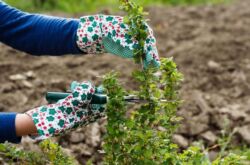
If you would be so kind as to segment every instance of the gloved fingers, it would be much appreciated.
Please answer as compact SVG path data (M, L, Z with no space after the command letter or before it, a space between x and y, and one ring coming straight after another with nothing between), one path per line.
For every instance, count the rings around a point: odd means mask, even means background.
M149 67L151 65L154 67L159 68L160 66L160 60L159 60L157 51L148 51L150 52L146 52L146 54L145 58L143 62L143 65L145 69Z
M95 87L95 93L98 94L103 94L104 92L104 88L101 84L100 86ZM74 90L80 83L76 81L73 81L70 86L70 90L73 91L74 91Z
M106 108L106 104L90 104L89 108L90 106L90 108L94 113L95 114L99 114L97 115L104 113L104 112ZM96 87L95 93L98 94L103 94L104 92L104 88L101 84L100 86Z
M91 104L87 107L85 115L81 120L74 124L73 129L76 129L77 127L87 125L91 123L95 122L99 119L105 116L105 111L106 107L105 105L95 104Z
M73 91L74 91L74 90L76 87L77 86L80 84L76 81L73 81L70 86L70 90Z
M150 67L151 66L152 67L159 68L161 64L159 61L155 61L155 60L148 61L144 60L143 62L143 66L145 70L146 69Z
M156 44L156 40L153 33L153 31L148 25L146 26L148 31L148 36L145 42L144 51L146 55L145 59L144 60L144 67L146 67L146 68L151 64L155 67L159 67L160 65L160 61L157 48Z
M91 110L94 115L98 115L102 114L102 116L105 112L106 106L105 104L90 104L90 106L89 106Z
M124 58L132 58L133 56L133 52L134 46L136 42L133 38L129 33L129 26L123 22L123 17L119 16L113 16L103 15L102 29L103 37L103 42L105 50L110 53L120 56Z
M95 93L98 94L103 94L104 92L104 87L101 85L95 88Z
M91 101L92 97L95 92L95 88L90 81L85 81L81 83L73 82L71 85L72 90L73 88L72 93L72 97L71 95L66 98L72 98L72 102L77 102L83 104L81 103L85 104L89 104Z
M105 114L106 104L90 104L89 106L90 112L91 110L92 115L91 115L94 121L100 118L105 116ZM104 92L104 88L101 84L101 86L96 87L95 93L98 94L103 94Z

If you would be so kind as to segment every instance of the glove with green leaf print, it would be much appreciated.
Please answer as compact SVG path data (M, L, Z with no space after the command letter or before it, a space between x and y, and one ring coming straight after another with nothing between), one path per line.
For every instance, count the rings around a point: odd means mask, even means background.
M39 140L43 140L49 137L63 134L80 126L86 125L95 121L100 118L104 116L105 110L104 105L92 105L90 104L92 97L94 93L99 92L93 86L90 82L83 82L81 83L73 82L71 86L72 93L66 98L61 100L54 104L47 105L36 108L31 110L26 113L31 117L37 129L38 135L33 136L34 139Z
M79 27L77 33L77 45L83 52L93 54L103 53L107 52L113 54L126 58L133 58L133 52L134 48L138 47L138 41L132 37L129 33L129 26L123 22L123 17L118 16L96 15L91 16L87 16L80 18L80 22ZM152 64L157 67L160 65L158 53L156 46L156 40L154 36L151 28L145 23L145 27L148 32L148 34L144 49L145 54L144 65L147 68L149 64L153 63Z

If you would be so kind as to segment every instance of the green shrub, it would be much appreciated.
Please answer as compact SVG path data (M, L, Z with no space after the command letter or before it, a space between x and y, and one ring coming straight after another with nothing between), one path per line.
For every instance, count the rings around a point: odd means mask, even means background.
M57 144L52 142L49 140L45 140L39 144L39 146L41 150L41 152L37 152L27 151L20 149L10 144L6 143L4 144L0 144L0 155L4 160L6 162L13 164L13 163L25 165L43 165L47 164L58 165L72 165L77 164L76 160L70 156L63 152L62 148Z
M231 136L229 138L223 137L220 142L222 151L218 158L213 162L210 161L207 153L208 151L197 146L192 146L180 153L177 146L172 141L172 136L177 126L180 119L176 115L176 111L180 101L178 94L178 89L179 83L182 79L182 75L177 69L176 65L171 58L161 58L161 67L158 69L151 67L145 70L138 70L133 73L133 77L140 85L137 91L131 92L147 102L139 107L127 114L128 109L123 98L127 93L119 83L117 79L117 74L111 73L106 76L103 84L110 99L107 105L107 114L108 118L107 133L104 140L105 144L104 149L106 153L104 163L106 164L133 165L131 164L142 165L148 164L153 165L163 164L186 165L208 165L212 164L216 165L237 164L241 164L246 157L231 153L227 154L224 152L229 143ZM143 8L128 0L120 0L122 9L127 12L124 21L131 26L129 33L139 41L140 46L134 50L135 62L141 64L144 57L143 49L146 38L146 32L142 23L144 21L144 15Z
M20 164L24 164L39 165L46 164L46 161L41 154L32 152L25 151L15 147L14 146L7 143L3 144L0 144L0 157L3 158L4 161L9 163L11 164L15 162L19 162ZM1 165L1 161L0 163Z

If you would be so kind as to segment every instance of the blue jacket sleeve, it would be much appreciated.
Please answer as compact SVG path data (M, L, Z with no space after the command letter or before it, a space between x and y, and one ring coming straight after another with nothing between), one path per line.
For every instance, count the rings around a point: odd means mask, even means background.
M16 113L0 113L0 143L4 143L6 141L13 143L20 143L21 141L21 137L17 137L16 134L15 123Z
M10 6L0 0L0 41L16 49L35 55L53 55L74 54L78 54L82 53L78 48L76 44L76 34L79 23L79 21L74 19L70 19L54 17L42 15L25 13Z

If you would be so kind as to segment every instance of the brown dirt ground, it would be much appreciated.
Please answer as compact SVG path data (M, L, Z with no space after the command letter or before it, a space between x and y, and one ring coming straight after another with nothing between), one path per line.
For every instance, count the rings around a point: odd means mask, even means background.
M153 7L149 8L151 23L158 41L158 45L159 51L162 57L168 57L172 56L178 65L180 70L185 75L185 80L182 85L181 96L184 102L178 113L184 118L183 123L174 138L179 145L184 148L193 141L203 139L206 145L213 146L220 135L220 129L227 129L231 131L237 127L233 142L237 144L241 142L250 144L250 40L250 0L236 0L232 4L212 6L180 7ZM67 56L61 57L36 57L19 52L4 45L0 45L0 70L1 74L0 79L0 111L14 112L24 112L29 109L46 103L42 95L47 91L65 91L72 80L91 80L97 84L101 82L100 76L112 70L117 71L121 73L121 80L127 88L135 88L134 83L130 79L130 75L135 66L132 61L123 59L110 55ZM100 122L82 129L58 139L61 144L77 156L78 160L83 164L88 158L93 157L97 163L100 159L100 155L98 151L102 142L101 138L105 131L102 120ZM29 139L25 138L21 146L28 149L37 147Z

